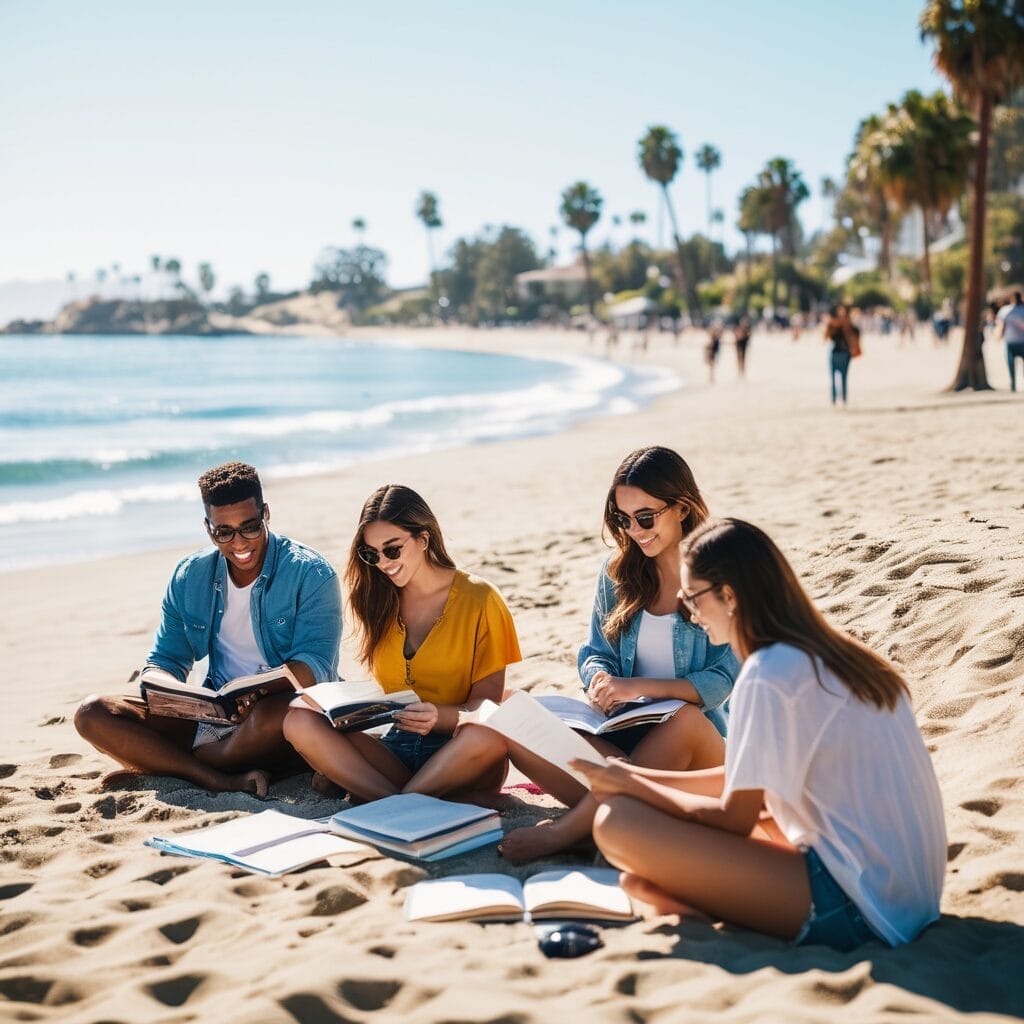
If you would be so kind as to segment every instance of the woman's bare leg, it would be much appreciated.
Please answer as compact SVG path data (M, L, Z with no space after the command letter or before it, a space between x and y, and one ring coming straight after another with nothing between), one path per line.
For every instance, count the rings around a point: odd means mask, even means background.
M523 748L511 749L512 762L529 777L570 805L569 811L556 819L543 821L532 827L513 830L502 841L500 851L504 857L514 863L522 863L559 852L590 840L597 803L575 780L546 762L540 762L550 772L558 772L559 790L549 788L532 772L540 769L523 761L525 756L536 757ZM632 755L632 762L646 767L682 771L715 767L724 762L724 741L702 712L693 705L686 705L670 719L654 727L637 746ZM622 756L622 751L614 746L612 742L589 736L584 737L606 756ZM565 797L569 786L575 786L575 799Z
M402 791L420 793L441 797L462 797L499 788L507 770L508 750L506 739L494 730L473 724L462 727L452 740L434 754L420 770L405 785ZM489 784L497 780L497 785L492 789Z
M665 894L667 901L661 904L668 913L680 913L676 906L691 907L714 918L784 938L795 938L810 913L810 890L804 855L791 846L734 834L676 818L631 798L616 795L599 808L594 823L595 841L606 858L622 871L650 883L648 895Z
M372 800L396 794L409 779L409 773L404 764L376 738L362 733L339 733L322 714L293 707L284 720L284 735L312 768L359 799Z

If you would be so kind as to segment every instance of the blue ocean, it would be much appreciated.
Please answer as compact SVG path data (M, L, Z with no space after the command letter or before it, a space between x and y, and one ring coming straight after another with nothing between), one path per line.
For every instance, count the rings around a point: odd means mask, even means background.
M339 339L243 336L211 339L162 337L9 336L0 338L0 570L66 562L191 542L199 509L195 480L205 468L236 457L258 466L264 479L318 473L388 456L556 432L589 415L628 412L679 384L674 376L658 369L625 367L589 357L537 358L424 349L399 343Z

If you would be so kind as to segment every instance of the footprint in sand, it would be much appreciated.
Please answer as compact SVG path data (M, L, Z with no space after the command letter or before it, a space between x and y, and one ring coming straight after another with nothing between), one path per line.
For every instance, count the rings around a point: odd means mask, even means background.
M54 984L53 980L40 979L32 976L18 976L0 979L0 995L13 1002L40 1004L44 1002Z
M402 988L401 983L384 980L370 979L344 979L339 985L339 992L350 1005L359 1010L370 1012L385 1008Z
M99 926L91 928L86 928L75 930L71 935L72 940L75 945L85 947L92 947L100 944L112 935L117 929L113 926Z
M0 767L0 779L4 779L9 777L17 771L18 767L16 764L2 764Z
M994 816L1002 807L1002 801L994 798L983 798L974 800L966 801L960 804L960 807L966 810L980 813L988 817Z
M51 769L66 767L77 763L82 760L82 755L75 753L64 753L52 755L48 764Z
M162 926L158 930L170 941L179 945L188 941L195 934L203 920L202 916L196 916Z
M147 991L157 1000L164 1005L178 1007L184 1004L205 979L205 975L191 974L161 982L145 987Z
M0 886L0 900L11 899L21 895L29 890L33 887L33 883L28 882L24 883L19 883L7 884Z
M333 916L345 912L367 903L367 896L353 885L334 885L326 888L317 893L315 905L309 913L313 916Z

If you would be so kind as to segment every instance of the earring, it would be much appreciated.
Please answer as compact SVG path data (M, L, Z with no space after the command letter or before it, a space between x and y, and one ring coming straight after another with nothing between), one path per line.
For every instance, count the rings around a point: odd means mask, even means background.
M734 609L729 609L727 614L729 618L732 618L734 614Z

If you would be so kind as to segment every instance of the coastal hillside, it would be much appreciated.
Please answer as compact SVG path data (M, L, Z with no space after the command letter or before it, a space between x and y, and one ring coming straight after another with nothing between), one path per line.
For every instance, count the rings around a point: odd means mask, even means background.
M258 305L237 315L226 310L209 307L190 297L146 301L92 297L67 303L52 320L15 320L0 329L0 334L143 335L169 335L214 336L232 334L278 334L337 335L344 332L350 321L347 312L338 308L336 296L329 292L301 292L294 295Z

